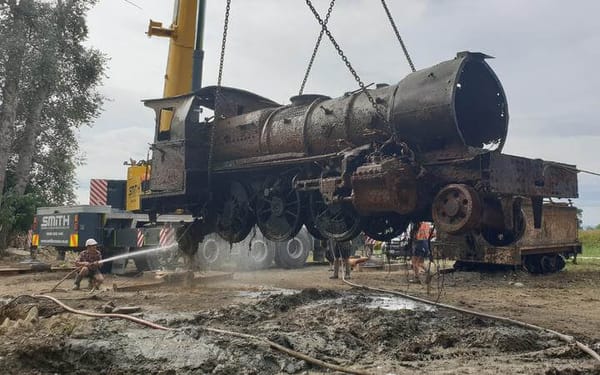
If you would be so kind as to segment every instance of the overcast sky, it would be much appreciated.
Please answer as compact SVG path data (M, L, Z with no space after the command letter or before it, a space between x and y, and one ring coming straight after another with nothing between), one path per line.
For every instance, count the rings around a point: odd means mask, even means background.
M568 2L560 0L387 0L388 4L417 68L424 68L454 57L458 50L480 51L497 58L488 61L498 76L508 97L510 118L509 133L504 153L576 164L579 168L599 172L600 119L600 27L598 21L600 2L595 0ZM89 14L90 44L110 57L108 73L102 92L109 98L103 114L91 127L80 130L81 149L85 152L86 165L78 169L79 184L78 195L81 204L88 204L90 178L126 179L126 168L122 162L130 158L143 159L153 138L153 112L143 106L140 100L161 97L167 56L168 39L145 36L149 18L171 24L174 0L132 0L141 10L122 0L102 0ZM284 104L297 93L318 32L319 27L303 0L233 0L231 12L223 85L247 89ZM338 0L330 20L330 28L364 82L396 83L411 71L378 0ZM305 92L325 94L334 97L357 88L356 83L328 41L324 38ZM216 84L225 1L208 0L204 44L205 58L204 85ZM600 177L579 173L580 197L575 203L584 210L584 225L600 224ZM312 0L320 13L325 14L329 0Z

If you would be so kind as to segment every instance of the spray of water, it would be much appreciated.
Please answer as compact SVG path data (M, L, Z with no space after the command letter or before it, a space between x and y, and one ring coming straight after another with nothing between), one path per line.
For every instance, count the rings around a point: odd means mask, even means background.
M176 244L166 246L149 248L142 250L129 253L126 253L110 257L102 260L97 263L101 264L107 262L125 258L134 258L138 256L145 255L149 253L153 253L158 252L172 250L178 245Z

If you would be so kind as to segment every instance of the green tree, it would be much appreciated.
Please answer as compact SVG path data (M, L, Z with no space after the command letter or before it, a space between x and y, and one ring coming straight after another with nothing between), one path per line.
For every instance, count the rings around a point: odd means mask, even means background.
M6 246L6 240L11 231L23 229L20 221L10 219L28 211L30 216L37 205L57 205L71 203L74 199L75 176L74 172L80 158L75 130L84 124L88 124L99 115L104 99L97 90L103 78L106 59L99 51L83 45L88 33L85 17L87 12L97 0L57 0L53 1L31 0L0 0L0 41L0 69L0 192L0 250Z

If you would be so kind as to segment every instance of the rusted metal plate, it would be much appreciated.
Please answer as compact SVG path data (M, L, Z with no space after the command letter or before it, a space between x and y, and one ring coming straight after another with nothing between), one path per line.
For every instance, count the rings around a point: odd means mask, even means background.
M545 246L550 247L567 244L574 244L578 243L578 235L577 208L564 203L555 203L551 204L544 204L543 209L542 226L538 229L534 228L532 208L530 204L524 204L522 207L525 213L526 221L526 230L524 236L517 242L518 246L525 247L541 247Z
M417 204L417 191L416 178L410 166L402 163L397 159L392 158L376 163L369 164L359 167L352 177L353 198L353 204L360 213L366 215L373 213L384 212L396 212L400 214L407 214L414 210Z
M504 194L547 197L568 198L578 198L578 191L577 172L575 166L546 161L539 159L531 159L493 152L489 154L489 162L487 169L489 176L489 186L491 191Z
M184 175L185 171L184 154L184 143L181 141L175 141L173 142L162 142L154 146L153 151L155 156L152 161L152 170L150 182L150 189L153 191L184 191Z

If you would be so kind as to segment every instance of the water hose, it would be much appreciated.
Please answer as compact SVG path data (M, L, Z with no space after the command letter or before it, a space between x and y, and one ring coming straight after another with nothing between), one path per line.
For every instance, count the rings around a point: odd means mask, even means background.
M162 330L172 331L174 329L157 324L137 317L131 316L125 314L105 313L98 313L75 309L63 303L56 298L51 296L45 295L28 295L28 297L38 298L42 298L47 299L57 304L66 310L72 313L93 317L101 318L104 317L113 318L117 318L129 320L136 323L147 326L151 328Z
M76 272L78 272L81 268L82 267L78 267L76 268L70 272L64 277L49 291L50 293L54 292L59 285Z

